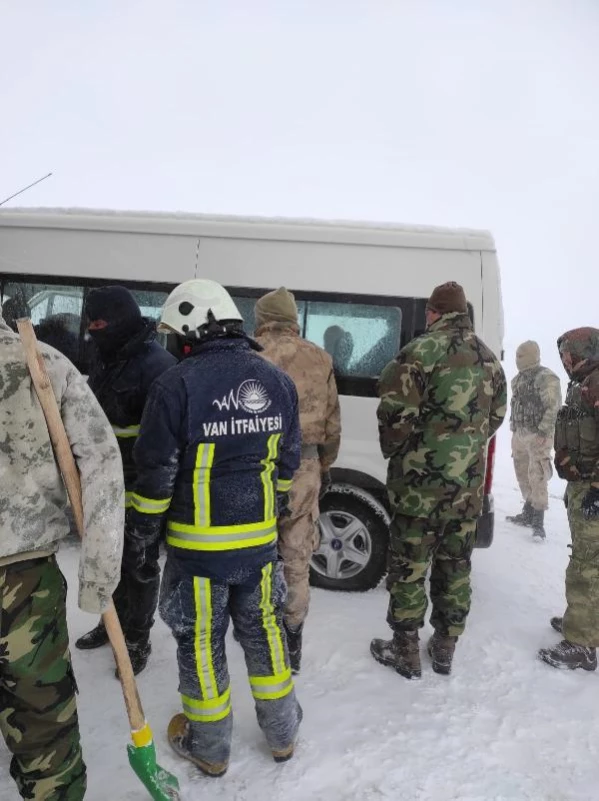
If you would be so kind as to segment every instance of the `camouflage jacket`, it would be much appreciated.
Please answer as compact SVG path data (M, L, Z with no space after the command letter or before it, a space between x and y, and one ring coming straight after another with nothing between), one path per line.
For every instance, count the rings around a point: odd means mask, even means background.
M293 380L298 391L301 429L302 435L302 445L316 445L318 449L322 471L328 470L336 460L339 451L341 431L340 410L332 359L326 351L300 337L298 327L279 323L270 323L261 327L256 333L256 339L263 349L263 356L286 372Z
M19 337L0 318L0 559L4 564L54 552L60 540L69 533L70 527L65 512L67 505L66 493L54 456L44 417L31 382ZM81 478L86 535L82 545L79 604L83 610L96 613L106 608L120 577L124 522L124 487L120 451L110 425L84 378L64 356L49 346L40 346Z
M512 432L523 430L539 434L548 438L553 438L555 427L556 418L562 402L560 381L557 375L547 368L538 365L521 371L512 379L512 390L510 424Z
M569 351L572 357L572 367L567 370L570 380L564 406L559 410L555 431L555 464L557 472L560 477L569 481L589 480L599 488L599 329L581 328L566 333L557 341L560 352Z
M455 313L445 315L428 329L426 333L410 342L384 370L379 381L380 403L378 409L380 443L383 456L389 459L388 488L392 505L399 514L425 518L474 518L481 514L487 440L496 433L506 414L507 394L506 380L500 363L489 349L474 333L468 316Z

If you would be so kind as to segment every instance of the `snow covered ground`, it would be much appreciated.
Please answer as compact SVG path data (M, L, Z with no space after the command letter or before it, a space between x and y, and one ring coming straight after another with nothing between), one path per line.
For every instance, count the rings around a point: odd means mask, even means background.
M184 798L241 801L491 801L594 801L599 797L599 674L557 672L534 659L537 648L559 640L549 626L549 617L564 610L563 583L569 537L558 481L552 482L552 500L547 522L549 538L545 544L533 543L529 533L501 521L520 506L504 431L496 482L497 530L493 548L475 553L473 577L473 608L467 632L458 648L452 677L435 676L425 660L423 680L411 683L373 662L368 647L372 636L386 636L386 593L382 587L362 596L315 591L306 632L305 661L296 687L306 715L296 758L282 767L274 765L256 723L240 648L232 639L229 644L235 714L233 752L229 773L221 780L205 779L170 753L164 734L169 719L179 708L174 645L166 628L158 621L153 637L154 655L139 683L148 718L155 731L160 763L180 776ZM89 770L88 801L143 801L148 797L126 762L128 733L122 700L108 649L90 654L74 653L84 748ZM70 629L73 640L95 622L76 608L76 550L64 550L60 561L70 582ZM8 774L8 756L0 745L0 801L18 798Z

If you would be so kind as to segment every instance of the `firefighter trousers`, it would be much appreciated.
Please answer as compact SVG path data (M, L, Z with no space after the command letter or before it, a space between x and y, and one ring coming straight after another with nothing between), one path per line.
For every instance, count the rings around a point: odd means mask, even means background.
M286 590L281 562L271 562L260 568L240 569L231 580L213 579L192 575L182 571L175 559L168 558L164 573L160 599L160 616L171 629L178 645L179 687L183 709L190 723L189 747L194 755L209 763L225 763L229 761L233 719L229 676L225 648L225 637L231 617L245 656L250 686L254 699L258 722L272 751L283 751L295 742L302 714L294 689L281 619Z

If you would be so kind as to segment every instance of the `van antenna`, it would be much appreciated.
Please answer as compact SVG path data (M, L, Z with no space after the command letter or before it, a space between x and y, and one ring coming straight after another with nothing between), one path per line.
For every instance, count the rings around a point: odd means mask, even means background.
M53 173L51 172L46 175L40 178L34 182L23 188L18 191L4 200L0 202L0 206L4 205L4 204L25 192L29 189L35 186L53 175Z

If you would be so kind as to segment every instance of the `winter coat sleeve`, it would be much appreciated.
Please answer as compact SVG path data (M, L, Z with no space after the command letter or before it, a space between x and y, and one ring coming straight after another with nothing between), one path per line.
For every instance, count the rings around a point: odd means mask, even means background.
M553 438L555 431L555 426L558 412L562 404L561 385L558 376L548 371L540 376L539 389L542 403L543 413L542 420L538 427L540 434L547 438Z
M427 379L422 362L406 348L399 355L396 360L388 364L382 373L378 385L378 391L380 402L377 411L380 447L384 458L389 459L402 451L408 441L420 414L420 408L426 387Z
M149 358L144 362L141 378L141 385L142 393L146 398L154 382L158 377L177 364L177 361L173 355L167 351L158 343L154 342L151 346L152 349Z
M596 430L599 431L599 371L591 374L584 382L582 386L582 398L584 404L592 409L595 420ZM590 477L592 485L596 488L599 488L599 458L595 463L593 471Z
M285 376L285 380L289 402L288 425L281 438L278 467L277 492L287 492L291 487L293 477L300 465L301 457L301 433L299 413L299 404L297 391L295 385L291 379Z
M516 428L514 420L514 402L515 394L517 390L518 379L518 375L512 379L511 384L511 390L510 413L510 431L515 432Z
M181 448L180 432L186 407L182 388L178 385L169 388L160 378L152 386L149 392L133 453L137 472L137 478L127 519L128 535L142 546L148 546L156 542L160 537L173 494L178 471Z
M76 369L70 365L60 404L62 418L80 476L84 517L85 534L82 542L79 575L80 586L79 603L81 610L92 613L102 613L108 606L120 578L125 513L123 471L119 448L111 426L86 381Z
M327 387L327 402L325 426L325 441L323 445L319 446L319 454L322 472L328 471L336 460L339 452L341 433L341 415L338 394L334 372L331 366Z
M501 425L506 415L507 409L507 382L504 371L499 362L497 362L493 380L493 395L490 409L489 426L489 438L493 437Z

